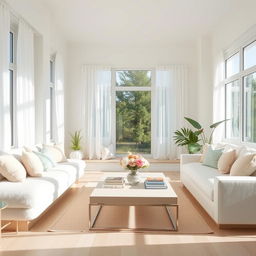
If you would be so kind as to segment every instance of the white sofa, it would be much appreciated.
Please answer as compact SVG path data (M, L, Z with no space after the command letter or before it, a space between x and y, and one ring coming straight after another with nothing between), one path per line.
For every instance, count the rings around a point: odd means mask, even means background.
M30 177L28 176L24 182L10 182L3 179L0 183L0 200L5 202L9 205L6 209L2 211L2 220L6 220L25 221L29 222L36 219L38 217L58 198L74 183L84 174L85 166L86 166L85 161L79 160L71 160L69 159L65 162L59 163L54 167L44 172L42 177Z
M181 180L184 185L213 219L220 227L256 225L256 176L231 176L227 174L220 174L217 169L212 168L202 165L200 162L201 154L196 154L192 155L188 154L181 155L180 170Z

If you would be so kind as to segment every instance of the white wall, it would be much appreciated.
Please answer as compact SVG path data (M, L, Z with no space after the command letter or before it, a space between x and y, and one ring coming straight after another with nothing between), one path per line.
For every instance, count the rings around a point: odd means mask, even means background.
M202 36L198 41L198 100L198 120L205 129L206 134L209 134L209 127L212 123L212 103L213 105L212 96L212 89L213 85L212 74L212 44L210 36Z
M45 141L45 99L49 92L49 63L50 55L58 52L62 54L66 64L66 44L64 39L59 33L58 29L55 25L53 21L52 17L48 10L38 1L30 0L4 0L11 8L13 12L16 16L21 17L29 24L33 27L36 32L35 49L36 49L35 68L35 87L36 101L36 141L37 143Z
M187 64L189 67L189 90L188 115L197 119L197 104L198 100L197 95L197 50L198 50L196 45L173 45L167 48L155 47L118 47L87 46L81 43L82 44L68 44L68 78L66 90L66 146L70 145L70 138L69 133L84 128L83 119L84 108L83 87L81 79L81 69L83 64L107 65L113 68L153 68L159 65L178 64ZM67 146L66 151L70 150Z

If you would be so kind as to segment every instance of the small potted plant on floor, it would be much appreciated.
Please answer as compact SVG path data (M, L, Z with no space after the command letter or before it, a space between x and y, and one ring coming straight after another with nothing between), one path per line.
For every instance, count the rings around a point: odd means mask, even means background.
M71 138L71 149L73 150L70 154L70 158L73 159L77 159L81 160L83 157L83 152L81 150L81 139L82 141L81 131L75 131L75 133L74 134L70 134Z

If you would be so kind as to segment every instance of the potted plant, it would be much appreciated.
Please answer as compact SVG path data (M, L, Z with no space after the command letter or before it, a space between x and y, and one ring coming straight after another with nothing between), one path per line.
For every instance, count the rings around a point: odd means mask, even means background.
M175 137L174 135L175 144L177 144L179 146L187 146L188 152L191 154L196 153L200 151L202 147L203 146L198 143L200 141L199 136L202 132L203 131L193 131L192 129L186 128L182 128L179 130L175 131Z
M175 131L174 139L175 143L179 146L187 146L188 152L191 154L197 153L197 152L201 151L203 145L207 143L211 145L212 141L213 134L215 130L220 124L229 120L230 119L227 119L214 123L210 126L211 132L209 138L205 135L204 129L198 122L190 118L186 117L184 117L186 121L187 121L197 130L193 131L192 129L186 128L182 128L179 130Z
M75 133L74 134L70 134L71 138L71 149L73 150L70 154L70 158L73 159L77 159L81 160L83 157L83 152L81 150L81 139L82 141L81 131L75 131Z

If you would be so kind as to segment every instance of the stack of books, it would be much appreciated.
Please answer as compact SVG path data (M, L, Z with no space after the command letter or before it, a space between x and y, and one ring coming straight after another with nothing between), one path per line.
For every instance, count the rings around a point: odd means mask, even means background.
M144 183L146 189L166 189L167 187L167 186L163 178L161 177L147 177Z
M105 177L104 183L104 187L107 188L122 188L124 187L125 181L124 177L107 177L106 179Z

